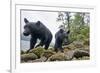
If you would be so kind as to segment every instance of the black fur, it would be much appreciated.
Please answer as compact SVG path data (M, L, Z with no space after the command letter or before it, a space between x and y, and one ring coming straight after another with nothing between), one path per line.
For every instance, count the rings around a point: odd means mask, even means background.
M54 47L56 52L58 51L58 48L62 53L63 51L62 45L63 43L65 38L68 36L69 32L70 31L66 32L62 29L60 29L55 35L55 43Z
M24 17L25 27L24 25L24 30L23 34L26 36L31 35L30 44L30 49L28 51L34 48L36 43L37 43L37 39L41 40L39 41L41 42L37 45L36 46L36 47L41 46L43 46L44 44L45 48L45 49L49 49L48 48L51 42L52 38L52 34L48 28L40 21L34 22L30 22L25 18Z

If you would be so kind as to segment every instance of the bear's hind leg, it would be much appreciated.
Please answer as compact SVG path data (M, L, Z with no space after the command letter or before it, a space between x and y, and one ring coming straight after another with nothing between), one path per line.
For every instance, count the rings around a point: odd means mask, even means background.
M64 49L62 48L62 44L59 48L60 51L63 52L64 52Z
M40 46L43 46L43 43L41 41L39 44L34 47L36 48Z

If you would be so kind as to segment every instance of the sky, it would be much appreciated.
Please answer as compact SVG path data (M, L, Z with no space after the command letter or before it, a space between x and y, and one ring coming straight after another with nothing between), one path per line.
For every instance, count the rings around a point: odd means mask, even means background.
M31 22L37 22L39 20L40 21L52 32L53 36L52 42L54 43L55 39L55 37L54 39L55 33L59 30L58 26L59 27L60 24L61 26L61 22L56 22L56 20L58 16L58 12L51 12L37 11L21 11L21 32L25 31L24 30L23 28L25 24L24 22L24 18L26 18Z

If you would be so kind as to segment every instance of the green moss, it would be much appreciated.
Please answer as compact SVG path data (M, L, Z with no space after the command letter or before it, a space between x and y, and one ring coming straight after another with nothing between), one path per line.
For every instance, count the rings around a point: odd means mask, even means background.
M27 51L21 50L21 54L25 54L26 52Z
M55 54L55 52L51 50L45 50L43 54L41 55L43 56L47 58L48 58L53 55Z
M43 53L44 53L45 49L40 47L39 48L35 48L31 50L30 49L30 53L33 53L37 55L39 59Z

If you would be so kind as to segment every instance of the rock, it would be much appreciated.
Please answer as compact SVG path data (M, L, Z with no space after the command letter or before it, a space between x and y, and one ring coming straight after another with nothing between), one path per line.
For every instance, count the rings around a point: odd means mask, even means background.
M68 52L64 52L65 56L67 60L73 60L77 59L81 58L85 56L89 57L89 52L85 51L84 49L80 50L81 49L77 49L73 50L69 50ZM74 58L75 58L76 59L74 59Z
M90 58L91 57L85 56L81 58L83 59L81 60L89 60Z
M63 47L65 48L63 49L73 50L71 49L76 49L75 45L72 43Z
M29 51L31 53L33 53L37 55L39 59L43 53L44 53L45 49L41 47L37 47L39 48L35 48Z
M64 52L64 54L67 60L72 60L73 58L74 50L69 50L68 52Z
M49 57L48 61L65 61L66 59L65 55L63 54L65 53L57 53L55 54L50 57Z
M75 57L71 60L77 60Z
M89 39L85 39L83 44L89 46L90 42L89 43Z
M35 62L44 62L48 59L46 57L42 57L39 59L33 60L32 63Z
M69 50L70 49L64 48L64 52L68 52Z
M73 54L72 59L74 57L78 59L78 58L82 58L84 56L88 56L89 58L89 52L88 52L84 50L75 50Z
M84 47L83 42L79 41L74 41L73 43L76 48L83 48Z
M21 54L25 54L26 52L27 51L21 50Z
M63 46L64 49L67 49L69 50L72 49L68 46Z
M38 58L37 55L36 55L33 53L30 53L26 54L22 54L21 56L21 60L22 62L26 62L30 60L34 60Z
M55 54L55 52L51 50L45 50L43 54L42 55L42 56L47 58L47 59L51 56Z
M54 51L54 49L55 48L52 47L48 48L48 50Z

